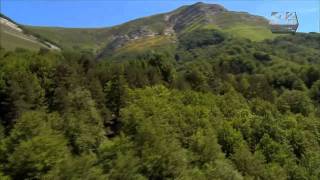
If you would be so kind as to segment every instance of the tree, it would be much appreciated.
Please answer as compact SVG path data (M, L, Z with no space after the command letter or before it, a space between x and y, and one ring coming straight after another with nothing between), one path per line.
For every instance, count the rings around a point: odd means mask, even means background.
M170 83L175 79L175 75L174 68L172 63L172 59L169 54L151 53L151 54L147 56L148 61L150 65L157 68L160 72L164 81Z
M288 177L287 173L279 164L273 163L269 163L266 165L266 169L263 175L264 177L264 179L273 180L284 180L288 179Z
M256 59L263 62L267 62L272 60L269 54L262 52L258 52L260 51L256 52L253 54Z
M304 80L306 84L309 88L318 80L320 80L320 72L319 68L313 66L308 68L307 68L305 73L304 71Z
M263 174L265 170L265 161L263 155L262 155L257 152L256 154L252 154L249 150L245 145L241 145L235 149L235 152L231 157L239 172L240 171L244 177L258 179L260 178L263 179Z
M228 157L232 155L235 151L235 147L236 149L242 142L243 144L243 138L241 133L231 127L229 124L225 123L218 133L218 141L222 148L222 150L226 155Z
M125 104L125 102L127 94L127 88L128 88L125 80L122 75L118 74L115 74L110 81L106 84L105 88L106 100L106 107L107 107L114 113L115 117L119 117L120 111L120 110Z
M3 122L7 125L11 124L12 125L11 121L25 111L38 109L44 105L44 100L45 92L36 76L29 72L21 71L15 72L6 72L6 86L3 87L0 93L1 102L0 105L1 118L6 122Z
M208 88L207 81L207 77L201 72L197 68L193 68L189 70L184 75L186 80L190 83L191 87L195 90L202 91L206 91Z
M283 143L281 144L273 140L269 135L265 134L260 141L257 147L258 150L262 152L262 153L265 157L267 163L274 162L283 165L286 163L294 160L294 156L293 154L288 147L289 147L287 144Z
M179 37L180 44L185 48L188 50L190 50L195 48L206 47L204 46L214 45L222 43L225 39L225 35L221 32L216 30L204 29L199 29L201 30L196 30Z
M43 135L36 136L28 140L24 141L17 145L15 149L9 157L7 166L6 167L6 172L11 175L12 179L40 179L49 171L55 166L62 161L69 155L69 151L67 147L67 141L62 136L56 135L46 134L48 135L43 134Z
M25 141L37 136L39 136L43 134L58 134L60 129L62 120L60 116L58 114L54 113L49 114L42 110L43 111L40 110L36 111L32 111L24 112L17 120L13 128L10 132L10 134L7 138L6 145L8 149L9 152L14 150L16 145L22 143L20 142Z
M315 82L312 86L310 90L310 94L312 99L319 103L320 103L320 80L319 80Z
M300 113L306 116L313 111L313 108L312 103L309 97L303 92L301 91L293 90L291 91L285 91L279 98L277 102L278 108L281 112L285 112L290 111L294 113Z
M43 178L44 179L58 179L69 180L67 179L77 180L88 179L103 180L107 179L107 177L103 172L101 168L102 167L97 166L97 160L94 154L86 154L84 155L67 158L55 165L55 167L48 172Z
M232 165L229 163L225 161L218 160L215 164L216 165L212 166L206 170L207 178L208 179L222 179L239 180L243 180L243 178L239 172L233 169Z
M141 173L142 162L135 151L134 145L129 138L121 134L120 136L115 138L112 140L106 140L100 147L98 153L99 163L103 168L104 172L107 173L109 178L112 179L144 179L144 177Z
M63 112L63 116L64 120L61 124L60 128L68 139L70 144L73 148L74 153L79 154L77 153L88 152L96 150L105 137L106 132L104 128L104 123L99 111L97 109L95 101L93 100L89 91L82 88L78 88L66 94L65 104L66 106Z

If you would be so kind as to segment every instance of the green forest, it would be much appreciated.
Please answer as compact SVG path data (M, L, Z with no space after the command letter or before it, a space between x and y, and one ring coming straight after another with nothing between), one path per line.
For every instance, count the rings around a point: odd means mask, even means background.
M200 29L179 35L176 48L164 47L135 52L131 51L115 56L110 55L102 59L97 57L91 50L65 51L52 51L42 48L37 52L18 48L12 51L0 48L0 180L38 179L79 180L97 180L101 179L124 180L158 180L165 179L198 180L216 179L225 180L320 180L320 35L316 33L299 33L292 35L280 35L273 39L257 42L242 38L237 38L218 30Z

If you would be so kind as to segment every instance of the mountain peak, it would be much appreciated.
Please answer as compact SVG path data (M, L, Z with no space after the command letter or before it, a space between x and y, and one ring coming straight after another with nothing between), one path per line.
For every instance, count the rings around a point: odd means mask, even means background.
M216 11L227 11L227 9L222 6L218 4L209 4L201 2L198 2L194 4L189 6L189 8L199 8L203 10Z
M101 55L100 57L106 56L118 49L124 50L131 45L133 41L140 43L149 42L140 46L157 46L162 43L165 44L171 44L176 42L175 38L198 29L216 29L247 38L251 38L251 35L257 32L267 34L271 37L271 31L269 31L268 20L262 17L240 12L230 11L218 4L209 4L200 2L190 5L186 5L167 13L164 13L137 19L114 27L99 29L79 29L57 28L46 28L27 26L20 26L39 37L43 37L53 43L65 49L77 47L83 48L87 48L89 41L93 50ZM79 43L78 39L79 35L83 38ZM259 36L258 38L264 39L265 36ZM56 33L53 36L52 32Z
M199 2L192 5L186 6L182 8L178 9L171 14L170 18L168 18L173 25L173 29L177 32L178 32L192 26L192 24L194 25L209 24L213 22L212 18L216 16L219 14L226 12L228 12L228 10L222 6L217 4L208 4L201 2Z

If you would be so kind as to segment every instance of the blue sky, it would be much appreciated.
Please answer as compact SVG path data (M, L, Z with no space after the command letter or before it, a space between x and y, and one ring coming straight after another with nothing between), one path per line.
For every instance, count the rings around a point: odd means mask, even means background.
M105 27L119 24L141 17L170 11L183 5L192 4L199 1L189 0L0 0L0 11L14 20L22 24L42 26L82 27ZM319 18L320 0L205 0L201 2L221 4L229 10L238 11L245 11L250 13L268 17L274 11L294 11L298 13L300 24L299 31L304 32L319 32Z

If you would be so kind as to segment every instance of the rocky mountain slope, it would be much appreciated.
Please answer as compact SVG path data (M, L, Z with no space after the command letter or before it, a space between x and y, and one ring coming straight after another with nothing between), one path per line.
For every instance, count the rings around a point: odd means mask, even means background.
M38 27L30 26L23 26L32 36L40 37L55 44L64 49L88 49L99 55L99 57L103 57L122 49L130 50L131 46L136 42L135 47L141 46L156 47L175 43L177 37L182 34L187 33L199 28L214 29L219 29L236 36L250 39L256 41L260 41L269 38L273 38L273 35L269 29L267 19L262 17L253 15L243 12L238 12L230 11L220 5L214 4L197 3L195 4L181 7L173 11L167 13L141 18L116 26L108 28L93 28L89 29L71 28Z

